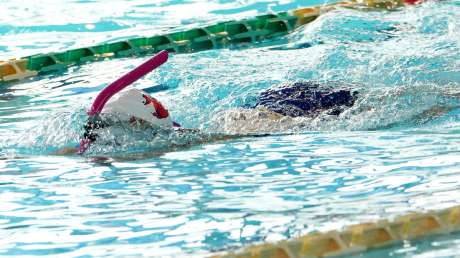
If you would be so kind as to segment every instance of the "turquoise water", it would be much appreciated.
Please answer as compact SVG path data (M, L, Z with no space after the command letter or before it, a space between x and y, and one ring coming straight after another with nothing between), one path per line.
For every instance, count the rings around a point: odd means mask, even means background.
M105 141L119 144L99 144L84 156L58 156L50 154L57 149L76 145L85 119L85 111L98 91L124 73L142 62L145 58L118 59L74 67L67 71L17 83L1 84L0 92L0 256L118 256L201 257L217 251L232 250L249 244L290 238L318 230L339 229L345 225L391 217L408 212L443 208L459 204L460 170L460 1L430 2L395 12L360 12L352 10L336 10L284 38L249 46L172 56L168 63L135 84L138 89L149 88L160 91L154 95L169 108L174 119L187 127L199 128L206 133L239 133L270 132L271 136L242 138L198 144L195 135L163 135L152 137L151 133L125 128L104 133ZM282 11L320 2L247 0L243 1L139 1L91 1L31 2L3 1L0 11L0 59L72 48L246 17L273 11ZM322 115L317 118L268 123L250 116L245 122L235 115L246 112L234 110L253 101L258 92L279 83L298 80L312 80L328 83L353 85L361 93L357 103L338 118ZM458 252L460 235L451 235L411 242L355 257L454 257ZM191 144L174 148L171 143Z

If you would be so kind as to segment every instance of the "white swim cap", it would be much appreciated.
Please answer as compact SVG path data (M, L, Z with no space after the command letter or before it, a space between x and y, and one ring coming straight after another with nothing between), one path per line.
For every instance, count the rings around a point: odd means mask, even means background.
M109 100L103 109L101 113L117 114L121 120L131 121L136 121L136 119L141 119L148 122L153 125L163 127L172 127L173 123L166 108L157 100L145 92L137 89L130 89L118 93Z

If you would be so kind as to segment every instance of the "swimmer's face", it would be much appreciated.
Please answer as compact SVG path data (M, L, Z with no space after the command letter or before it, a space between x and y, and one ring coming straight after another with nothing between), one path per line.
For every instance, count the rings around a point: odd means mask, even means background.
M113 126L125 127L126 129L127 126L132 128L135 130L142 130L142 131L154 128L155 129L161 128L165 129L172 128L178 128L181 126L177 123L172 121L172 127L164 127L155 125L144 120L133 116L128 120L121 120L115 115L112 116L99 116L88 119L87 123L84 126L84 130L83 139L85 139L92 143L96 141L100 134L102 130L107 129Z
M88 120L84 127L84 130L83 139L90 140L88 141L92 142L96 141L97 137L99 136L96 131L99 129L105 128L109 126L109 124L98 118L92 118Z

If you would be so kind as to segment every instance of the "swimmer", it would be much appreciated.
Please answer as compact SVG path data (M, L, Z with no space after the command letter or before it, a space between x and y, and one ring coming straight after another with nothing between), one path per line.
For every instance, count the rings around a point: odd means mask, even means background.
M83 153L98 139L100 130L120 122L128 123L134 126L145 126L156 127L160 129L173 130L181 132L199 132L199 130L182 128L179 123L172 120L166 107L158 100L144 91L135 88L116 92L112 91L107 95L108 89L115 87L119 91L154 68L150 68L134 76L126 75L110 85L99 94L89 113L90 117L85 125L79 148L68 148L60 151L56 154L76 153ZM245 108L249 113L251 110L258 111L262 110L276 119L282 117L313 117L324 112L330 115L338 116L344 109L353 105L358 93L347 88L335 89L323 87L316 82L304 82L286 83L261 92L257 98L257 102L253 105ZM243 137L249 135L217 135L213 140L229 139L237 137ZM163 60L155 65L159 66L166 61L163 54ZM139 71L140 66L130 73ZM116 116L116 121L112 118Z
M353 92L348 89L328 89L323 87L319 84L311 82L298 82L294 83L287 83L262 92L258 95L256 104L252 106L245 108L247 111L254 110L258 111L264 110L276 118L285 117L314 117L320 113L325 112L330 115L338 116L344 109L353 105L357 96L357 92ZM156 98L141 90L135 88L123 91L116 95L105 106L100 115L96 118L88 121L84 127L83 140L92 144L97 141L98 135L98 131L115 123L111 117L116 117L117 122L123 121L137 127L142 126L148 126L178 131L199 133L199 130L183 128L176 122L171 119L169 112L165 106ZM224 137L221 135L218 139L229 139L234 137L230 136ZM238 137L243 137L246 135L241 135Z

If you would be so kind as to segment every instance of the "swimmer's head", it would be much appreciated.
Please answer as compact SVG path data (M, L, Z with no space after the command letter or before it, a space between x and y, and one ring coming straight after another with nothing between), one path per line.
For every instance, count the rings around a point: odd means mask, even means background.
M85 127L85 133L84 138L80 140L79 153L83 153L98 136L94 133L95 129L102 128L94 123L101 112L107 113L116 112L122 116L121 119L126 118L130 121L133 119L140 119L149 123L155 126L164 127L172 127L176 126L169 117L169 113L158 101L151 97L147 93L134 89L120 93L120 91L164 63L168 60L168 52L163 50L156 55L133 70L116 80L101 91L96 98L88 113L90 117ZM116 94L119 95L106 105L108 100Z
M100 115L89 118L84 128L83 140L90 142L95 142L98 137L98 130L109 127L115 122L126 122L131 124L144 125L166 129L175 127L179 127L181 126L171 120L168 110L156 99L145 92L137 89L130 89L116 94L105 106Z

